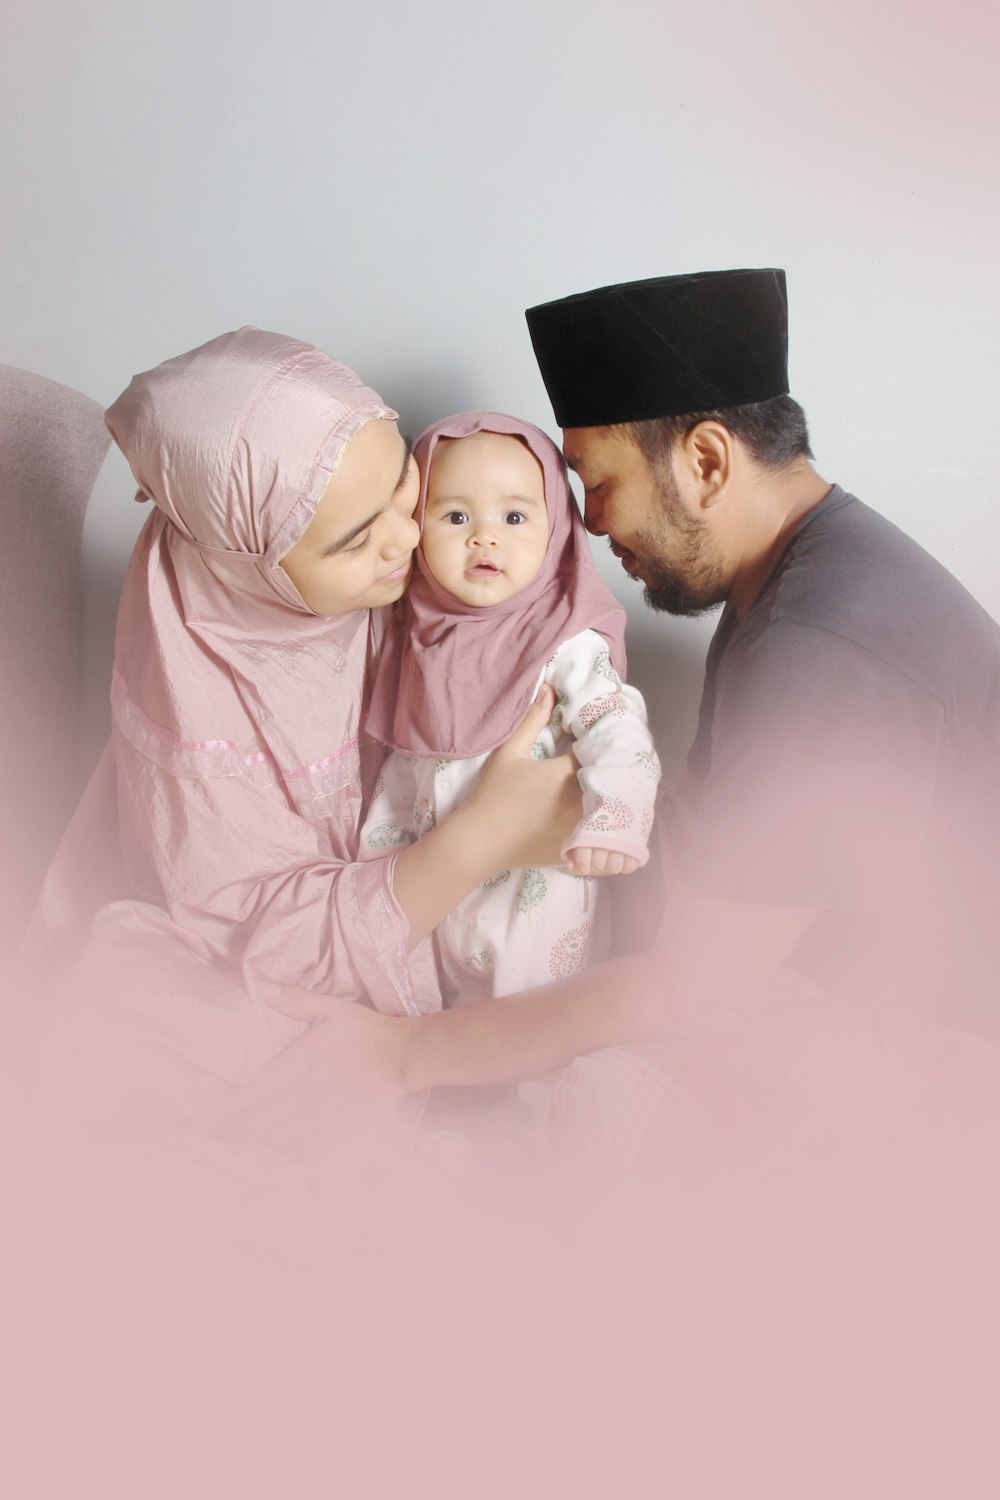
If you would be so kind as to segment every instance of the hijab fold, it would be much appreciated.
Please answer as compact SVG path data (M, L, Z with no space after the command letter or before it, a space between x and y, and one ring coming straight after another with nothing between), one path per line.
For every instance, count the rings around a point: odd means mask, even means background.
M323 618L309 608L281 566L281 559L303 535L351 437L372 420L393 420L396 414L350 370L305 343L246 326L138 376L106 413L106 424L131 465L142 498L155 504L126 573L118 621L113 696L119 766L131 756L150 758L177 777L205 779L235 775L281 786L296 812L329 828L337 852L346 858L359 808L358 725L366 667L373 645L369 610ZM161 835L153 807L146 836L153 842ZM229 832L252 845L252 827Z

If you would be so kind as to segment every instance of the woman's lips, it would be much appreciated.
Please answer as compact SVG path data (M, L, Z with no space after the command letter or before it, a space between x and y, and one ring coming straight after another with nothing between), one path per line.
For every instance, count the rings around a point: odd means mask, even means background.
M380 581L384 583L390 583L398 581L407 575L410 569L412 560L412 554L401 566L389 574L383 575Z

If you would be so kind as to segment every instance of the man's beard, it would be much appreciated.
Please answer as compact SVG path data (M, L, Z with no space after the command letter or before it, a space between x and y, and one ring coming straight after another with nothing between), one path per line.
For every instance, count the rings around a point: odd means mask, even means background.
M682 506L673 473L657 472L657 483L672 546L677 558L669 562L657 555L657 542L650 537L651 549L642 553L643 570L653 579L644 589L644 601L654 610L684 617L696 617L713 609L726 599L726 587L720 565L706 555L704 526L687 515Z
M644 601L653 610L680 617L697 617L713 610L726 600L713 570L706 567L697 580L687 571L681 574L675 570L649 569L655 581L644 588Z

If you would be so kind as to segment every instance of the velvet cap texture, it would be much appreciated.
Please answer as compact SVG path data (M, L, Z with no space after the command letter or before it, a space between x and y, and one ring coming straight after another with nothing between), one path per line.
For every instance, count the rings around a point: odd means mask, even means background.
M528 308L526 316L534 350L558 425L564 428L602 426L759 402L788 393L787 360L787 297L784 271L772 268L720 271L660 277L603 287Z

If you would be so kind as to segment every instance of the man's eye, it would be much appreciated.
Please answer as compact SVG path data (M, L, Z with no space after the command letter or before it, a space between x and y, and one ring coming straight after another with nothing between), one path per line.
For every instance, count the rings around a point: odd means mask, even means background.
M446 514L444 518L445 521L457 526L466 524L468 520L466 513L456 510Z
M514 510L506 513L503 518L505 524L516 526L527 522L527 516L521 512Z

